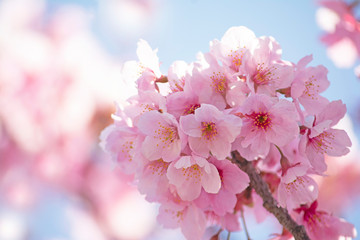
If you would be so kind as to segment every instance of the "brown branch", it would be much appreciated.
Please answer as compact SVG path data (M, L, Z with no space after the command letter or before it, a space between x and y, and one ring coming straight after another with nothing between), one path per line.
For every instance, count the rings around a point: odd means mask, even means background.
M296 223L291 217L286 209L279 206L278 205L277 201L273 198L271 193L267 184L261 177L255 168L252 163L241 157L237 151L232 151L232 162L238 166L241 170L248 174L250 181L250 185L263 200L263 204L264 208L271 213L278 219L279 223L289 231L294 236L295 240L310 240L303 226Z

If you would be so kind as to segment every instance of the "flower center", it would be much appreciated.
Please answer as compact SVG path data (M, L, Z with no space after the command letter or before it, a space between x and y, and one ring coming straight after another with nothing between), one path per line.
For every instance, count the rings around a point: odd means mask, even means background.
M255 113L255 112L250 115L248 115L246 116L252 119L253 119L253 125L259 129L262 129L266 131L271 125L271 119L269 113L261 112Z
M302 185L304 184L304 180L302 176L298 177L293 181L289 183L285 184L285 188L288 193L291 193L296 192L299 187L298 184Z
M258 64L256 72L253 77L253 80L256 85L265 85L270 84L274 81L280 77L275 78L275 73L272 71L277 69L278 68L273 68L265 67L263 62L262 64Z
M125 141L122 145L121 154L122 154L124 159L127 159L130 163L132 160L132 156L130 152L133 148L133 141Z
M328 150L333 148L331 145L335 138L335 136L331 133L326 131L311 139L310 140L313 146L318 152L322 153L326 153L327 151Z
M189 181L191 179L192 179L196 182L194 183L199 183L203 174L200 167L196 164L193 165L187 168L182 168L182 172L183 176L186 176L186 180Z
M217 131L215 123L211 122L201 122L202 132L202 136L208 140L212 140L217 134Z
M227 87L226 80L226 79L225 75L219 72L217 73L213 72L213 75L210 77L212 81L211 86L216 92L220 93L224 93Z
M184 115L193 114L194 114L195 110L200 107L200 104L191 104L193 105L189 105L186 109L185 108Z
M155 138L159 138L163 144L163 148L164 148L174 142L174 140L178 139L178 136L176 127L168 125L164 126L159 122L158 121L159 127L156 131L155 129Z
M184 77L177 80L173 79L171 79L169 81L171 90L174 92L177 92L184 91L185 80Z
M231 58L232 66L231 66L234 70L238 71L240 66L242 65L242 60L244 52L242 49L239 49L235 51L233 50L232 49L229 55L227 55Z
M312 98L313 100L317 100L318 99L317 94L319 94L320 90L319 92L320 85L317 84L317 79L316 79L313 74L305 83L305 88L304 92L305 96Z
M168 167L170 163L164 162L163 159L159 159L155 161L151 161L151 162L147 167L148 170L154 175L162 176L166 175Z

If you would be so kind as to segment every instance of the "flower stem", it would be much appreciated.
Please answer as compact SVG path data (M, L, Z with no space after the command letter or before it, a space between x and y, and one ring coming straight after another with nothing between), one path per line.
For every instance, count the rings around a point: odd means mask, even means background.
M227 240L230 240L231 232L229 231L227 236Z
M269 188L267 184L261 177L255 168L252 163L241 157L237 151L234 151L231 153L232 157L232 162L238 166L241 170L248 174L250 181L250 185L263 200L263 204L264 208L275 216L278 220L280 224L284 227L294 236L295 240L310 240L303 226L296 223L291 217L286 209L279 206L277 202L273 197L270 192Z
M244 228L247 239L247 240L251 240L251 238L250 238L246 223L244 215L243 210L241 210L241 216L243 223Z

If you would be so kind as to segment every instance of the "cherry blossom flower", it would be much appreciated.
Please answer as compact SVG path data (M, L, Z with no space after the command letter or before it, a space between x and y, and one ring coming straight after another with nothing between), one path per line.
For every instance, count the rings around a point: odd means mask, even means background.
M169 163L162 160L161 158L157 160L148 162L149 163L145 164L142 170L137 177L139 182L138 185L138 189L141 194L145 194L148 201L153 202L158 201L156 202L164 201L168 199L169 189L169 182L167 176L166 177L168 166L169 168Z
M170 88L173 92L183 91L184 89L187 75L191 73L192 68L192 64L188 65L186 62L182 61L175 61L169 68L168 72L168 76L167 76Z
M215 212L207 211L205 213L208 220L208 222L209 222L214 225L215 224L221 227L221 228L230 232L233 232L242 230L241 228L240 221L239 223L240 218L239 213L227 213L224 215L217 215ZM204 237L202 238L205 240Z
M129 98L126 102L122 104L122 107L118 102L117 106L120 111L117 111L116 116L121 115L125 115L121 118L127 118L131 122L130 126L136 125L139 119L143 113L148 112L154 110L161 112L166 112L166 98L159 93L155 91L140 91L139 94Z
M217 40L213 40L210 44L210 49L211 53L233 72L236 73L242 73L241 69L243 65L243 56L256 38L255 34L249 29L243 26L238 27L232 27L228 29L222 38L221 41Z
M109 126L103 130L100 137L101 141L100 145L105 152L109 153L118 165L123 171L123 172L128 174L132 174L136 172L138 167L142 167L143 164L141 160L142 158L136 149L140 147L142 142L135 131L131 128L127 127L118 127L114 124Z
M241 143L243 148L250 146L251 151L263 156L268 154L271 142L272 143L282 147L296 137L299 132L299 128L296 122L297 116L294 105L287 101L282 99L278 100L262 94L257 94L249 97L248 98L241 107L239 113L243 121L243 127L242 125L240 136L244 138Z
M195 110L194 114L187 115L180 118L180 125L184 132L189 136L188 139L191 150L203 157L209 157L209 152L218 159L222 160L230 155L231 144L239 133L241 126L241 119L231 114L224 114L215 107L207 104L201 104L201 106Z
M245 67L246 71L247 81L250 87L254 92L259 93L264 93L274 95L276 90L285 88L289 87L293 79L293 68L290 64L285 62L281 60L281 49L279 45L273 38L269 37L264 37L257 39L252 45L251 49L244 55Z
M332 156L342 156L348 153L351 145L351 141L347 134L344 130L335 129L331 128L338 123L341 118L345 115L346 109L345 105L340 101L334 101L329 103L320 113L316 115L311 127L305 130L305 134L301 137L301 147L305 149L306 154L311 164L316 171L321 172L326 171L326 165L324 161L324 154Z
M319 94L324 91L328 88L330 83L327 78L327 69L323 66L320 65L315 67L306 67L307 64L312 60L312 56L310 55L301 59L296 66L295 78L291 86L291 97L298 100L304 107L308 114L315 114L324 107L328 104L328 100L324 97Z
M250 181L247 175L243 172L235 165L227 161L221 161L214 159L210 160L216 167L219 173L221 181L221 187L217 194L210 193L205 191L202 191L200 196L195 202L198 206L205 210L210 209L216 214L223 217L226 213L232 213L234 208L237 201L236 194L240 193L248 187Z
M175 185L178 194L182 200L187 201L191 201L199 197L202 188L205 192L216 194L219 190L221 186L220 176L218 171L216 167L205 159L201 157L193 155L194 156L182 156L177 160L171 163L169 167L167 172L167 176L169 180L169 183Z
M356 237L356 231L353 225L341 219L331 215L325 211L321 211L317 210L318 203L315 200L310 206L306 205L302 205L301 207L294 210L295 212L299 213L298 222L306 227L305 228L311 239L327 239L331 240L344 239L351 239Z
M183 115L194 114L195 110L200 107L200 103L198 95L191 89L186 87L183 91L175 92L168 95L166 99L166 103L167 111L171 114L178 118Z
M156 160L162 158L164 161L169 162L174 160L180 156L180 152L185 146L186 142L186 138L178 128L178 124L176 120L172 115L165 113L161 113L157 111L151 111L145 113L141 116L137 125L139 129L142 133L146 135L145 139L141 147L143 155L150 160Z
M159 60L157 56L157 50L153 50L150 46L146 41L141 39L138 43L137 48L137 55L140 61L129 61L125 62L122 71L122 78L125 83L129 85L134 82L137 82L138 89L142 91L151 90L156 90L155 84L155 80L162 76L161 72L159 68Z
M292 149L287 145L287 151L281 152L282 155L280 160L282 172L278 189L278 200L281 206L286 207L290 210L297 206L301 204L306 204L314 201L318 196L318 185L312 178L307 175L310 171L310 165L302 155L298 153L298 139L289 145L293 145Z
M292 170L292 174L288 174L281 178L281 181L278 187L278 200L281 206L289 209L290 210L302 204L310 203L316 199L318 195L318 187L315 181L304 173L302 168L294 166Z
M166 228L175 228L180 227L184 236L188 239L201 240L206 228L206 216L202 210L198 208L193 204L186 202L175 203L173 202L166 202L160 206L159 213L157 220Z
M205 63L202 63L206 66L202 66L201 63L194 65L194 67L191 79L189 81L192 89L196 90L200 102L205 103L211 104L222 110L227 106L226 97L227 93L230 89L230 84L237 81L237 77L232 75L228 70L220 65L215 57L208 53L203 56Z

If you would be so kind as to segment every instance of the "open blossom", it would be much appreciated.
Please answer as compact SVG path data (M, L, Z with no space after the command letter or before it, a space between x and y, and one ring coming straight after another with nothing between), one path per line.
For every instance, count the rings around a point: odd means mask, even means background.
M326 169L326 165L324 159L324 154L332 156L342 156L348 153L351 145L351 141L347 134L344 130L335 129L331 128L338 123L341 118L345 115L346 109L345 105L340 101L334 101L329 103L320 113L316 115L311 127L305 130L305 134L302 136L301 143L301 147L305 149L306 154L311 164L317 172L324 172Z
M315 67L305 67L312 59L311 55L303 58L299 61L296 67L295 78L291 86L291 97L298 100L304 107L308 114L312 114L316 113L328 104L328 100L324 97L319 94L324 91L328 88L330 83L327 78L327 70L324 66L320 65Z
M213 193L214 194L218 192L221 186L221 182L219 173L217 169L213 164L208 162L205 158L194 155L192 156L182 156L177 160L171 163L167 172L167 176L169 180L169 183L175 185L178 194L182 200L187 201L191 201L195 199L200 196L201 189L209 193Z
M312 202L317 198L318 194L318 186L314 180L306 174L309 168L310 167L299 164L300 165L294 165L287 169L286 173L281 177L280 183L278 187L278 195L277 193L279 203L282 207L286 207L290 210L302 204L306 204Z
M138 167L140 167L142 163L140 159L142 159L137 150L141 141L138 136L134 129L124 126L117 126L113 124L104 129L100 137L101 141L101 145L104 151L110 154L114 160L118 165L125 173L130 174L135 173Z
M239 212L235 213L226 213L226 214L222 216L210 211L206 211L206 217L210 220L207 222L209 222L213 225L217 225L226 230L230 232L240 231L241 230L240 221L240 214ZM205 233L202 239L203 240L208 239ZM212 238L209 238L212 239L217 235L212 234ZM220 233L219 230L218 233Z
M206 228L206 216L204 212L193 204L188 202L176 201L168 201L162 204L159 209L159 214L157 219L164 227L169 228L175 228L180 227L182 232L187 239L196 240L201 240Z
M196 109L194 114L187 115L180 118L180 125L185 134L189 135L188 139L191 150L197 154L204 157L208 157L210 153L221 161L230 155L231 144L240 132L241 126L241 119L231 114L225 114L212 105L203 104L197 109Z
M310 203L315 200L318 196L318 185L308 174L313 172L311 166L306 158L304 154L299 151L299 139L297 138L290 143L280 149L281 153L280 163L281 167L281 171L280 182L277 194L280 205L289 209L293 209L301 204L305 204Z
M157 50L153 50L150 46L146 41L141 39L138 43L137 48L137 55L140 61L129 61L125 62L122 71L122 79L126 84L130 86L135 82L137 82L138 90L144 91L149 90L155 90L155 80L161 77L160 67L159 60L157 56Z
M166 101L165 97L158 92L154 91L140 91L139 94L129 98L125 103L119 104L117 106L118 110L115 115L122 115L121 117L129 120L131 126L137 125L139 118L145 113L154 110L161 112L166 112Z
M304 225L310 239L325 239L330 240L347 239L351 239L356 237L356 231L353 225L341 219L331 215L325 211L321 211L317 210L318 203L315 200L310 206L306 205L302 205L300 208L294 209L298 214L299 212L298 223Z
M169 189L169 183L168 179L166 175L170 163L163 161L163 159L156 160L147 162L143 167L141 172L140 170L137 177L139 178L138 188L140 193L146 195L146 200L152 202L156 201L160 202L168 199Z
M256 38L255 34L249 29L243 26L237 27L232 27L228 29L222 38L221 41L217 40L213 40L210 44L211 52L214 56L222 62L224 66L228 67L233 73L242 73L243 61L243 56L252 43Z
M141 149L144 156L145 157L150 160L156 160L161 158L165 161L169 162L174 160L181 155L179 154L186 143L185 137L182 133L178 128L178 124L176 120L172 115L165 113L161 113L157 111L151 111L143 114L140 118L137 126L142 133L146 135L145 139L142 145Z
M299 150L299 139L297 138L285 146L281 148L281 156L280 160L281 170L280 182L277 194L280 205L289 209L293 209L301 204L305 204L313 202L318 196L318 185L312 178L307 175L312 172L312 168L305 156L305 154L302 154Z
M195 64L193 71L192 76L189 82L191 84L191 88L195 90L201 102L211 104L222 110L227 106L226 97L227 93L230 89L230 84L237 81L237 77L232 75L227 69L219 64L216 58L212 55L208 53L204 55L203 63Z
M200 107L200 103L199 96L190 88L184 88L184 90L182 91L175 92L168 95L166 99L166 103L167 111L178 119L180 116L185 115L192 114L194 113L196 109Z
M183 91L185 87L186 78L189 73L190 73L192 69L192 65L188 65L186 62L182 61L176 61L169 67L167 79L168 77L169 86L173 93L174 92Z
M293 79L293 68L290 64L285 62L281 60L281 49L279 45L273 38L269 37L263 37L258 39L253 43L252 47L244 56L247 81L250 87L254 92L259 93L266 93L271 95L275 95L276 90L285 88L289 87Z
M251 96L245 101L238 114L242 117L243 123L241 130L240 137L244 138L241 143L242 147L246 148L246 147L250 146L252 152L255 152L259 155L267 155L270 149L270 144L275 144L279 146L283 146L295 138L299 132L299 128L296 121L297 115L293 104L283 99L279 100L263 94L257 94Z
M247 174L242 171L235 165L228 161L219 161L213 158L210 162L215 165L219 173L221 181L221 187L217 194L210 193L206 191L202 191L200 197L195 201L198 206L205 210L212 209L214 213L220 216L223 216L227 213L232 213L237 201L236 194L240 193L246 189L249 185L250 180Z

